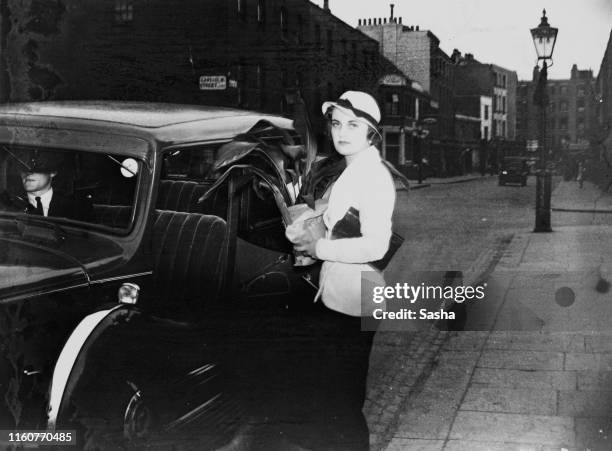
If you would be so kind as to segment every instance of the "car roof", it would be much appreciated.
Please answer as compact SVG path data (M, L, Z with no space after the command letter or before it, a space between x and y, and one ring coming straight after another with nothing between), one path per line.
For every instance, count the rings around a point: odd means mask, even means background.
M217 119L251 115L272 116L267 114L224 107L148 102L102 101L64 101L62 102L38 102L5 104L0 106L0 114L80 119L125 124L146 128L156 128L193 121Z
M107 135L126 136L173 145L210 140L230 139L238 134L247 132L256 124L263 120L285 129L292 129L292 120L282 117L259 112L212 106L146 102L104 101L55 101L49 102L14 103L0 105L0 125L19 127L27 127L36 129L37 138L30 142L31 145L52 145L56 131L68 130L103 133Z

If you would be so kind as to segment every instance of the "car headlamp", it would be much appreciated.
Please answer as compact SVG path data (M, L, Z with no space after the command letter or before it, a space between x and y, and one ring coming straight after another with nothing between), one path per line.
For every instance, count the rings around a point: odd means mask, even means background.
M136 284L132 283L125 283L121 285L118 291L118 299L119 303L128 304L136 304L138 299L140 287Z

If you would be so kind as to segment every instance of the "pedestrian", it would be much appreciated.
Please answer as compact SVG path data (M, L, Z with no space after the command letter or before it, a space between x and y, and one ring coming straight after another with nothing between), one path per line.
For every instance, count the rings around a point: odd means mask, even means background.
M389 172L382 162L377 147L381 141L379 129L380 110L373 97L364 92L347 91L336 101L323 102L322 111L327 119L335 149L346 160L346 167L332 186L323 220L327 230L324 239L306 233L298 237L292 237L296 249L323 261L319 281L319 289L315 299L321 310L320 349L317 366L320 372L318 393L320 421L326 429L320 438L325 442L306 446L311 449L343 449L355 451L369 449L369 432L362 410L365 399L369 357L375 330L363 331L361 317L370 314L362 309L361 294L362 274L366 274L370 284L383 287L384 279L381 271L376 271L368 263L381 259L388 250L391 236L392 217L395 201L395 187ZM332 233L339 221L346 221L348 211L358 212L361 236L335 239Z
M578 167L577 176L576 180L578 181L580 189L584 188L583 187L585 170L585 166L583 162L584 161L580 161Z

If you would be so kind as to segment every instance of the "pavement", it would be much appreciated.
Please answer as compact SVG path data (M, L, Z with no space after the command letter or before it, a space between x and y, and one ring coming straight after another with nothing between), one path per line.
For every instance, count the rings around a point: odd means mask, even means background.
M424 179L422 183L418 183L418 181L414 180L410 180L410 190L419 189L429 187L433 185L442 184L462 183L472 181L486 176L479 175L481 174L470 173L465 175L449 177L429 177ZM406 188L400 182L396 180L396 189L402 190Z
M612 192L608 193L604 193L596 186L589 181L585 181L581 189L577 181L563 181L556 187L551 200L551 207L553 211L585 212L604 213L612 213Z
M612 226L597 225L556 227L552 233L517 232L504 248L484 250L481 265L463 279L465 285L487 283L484 300L466 302L467 319L462 332L424 331L416 346L409 346L392 361L370 362L388 367L380 381L388 390L368 399L365 410L371 425L372 449L399 450L493 450L497 451L612 450L612 247ZM581 190L577 183L561 181L554 190L551 203L553 208L576 212L607 214L612 204L612 194L605 194L586 181ZM388 346L390 337L401 340L401 335L386 334Z

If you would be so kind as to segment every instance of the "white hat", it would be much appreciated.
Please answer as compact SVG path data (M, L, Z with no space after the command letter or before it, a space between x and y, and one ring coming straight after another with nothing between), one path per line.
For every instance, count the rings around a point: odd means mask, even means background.
M372 96L366 93L358 91L347 91L341 95L337 101L327 101L322 104L322 111L325 115L331 107L337 108L351 116L362 119L375 130L377 130L381 117L380 110L376 101Z

